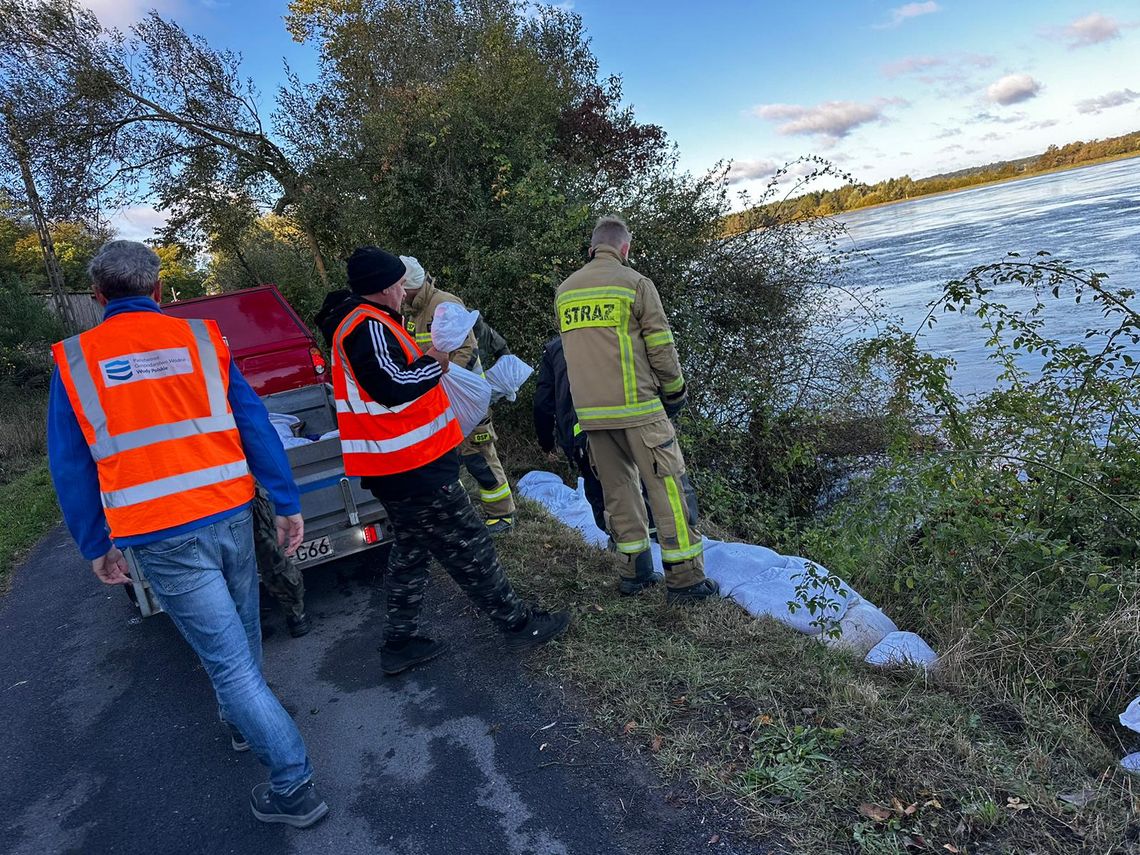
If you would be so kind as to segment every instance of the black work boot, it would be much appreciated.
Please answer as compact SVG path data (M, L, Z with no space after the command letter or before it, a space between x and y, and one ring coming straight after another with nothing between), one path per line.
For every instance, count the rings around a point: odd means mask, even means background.
M316 823L328 813L329 807L310 780L287 796L273 792L269 783L259 784L253 788L251 795L251 811L258 820L268 823L282 823L298 828L306 828Z
M291 614L286 616L287 625L290 635L294 638L299 638L309 633L312 627L307 615L303 613L299 616L295 616Z
M656 572L653 566L651 552L647 550L636 555L632 563L635 572L632 577L622 576L619 583L619 592L621 596L630 596L635 595L646 589L655 585L664 579L663 574Z
M717 582L711 578L706 578L701 581L692 585L680 588L667 588L666 600L667 604L682 604L698 602L718 595L720 590Z
M505 633L505 645L509 651L518 652L538 647L559 636L568 628L571 619L568 611L549 612L532 609L526 624L515 630L510 630Z
M509 533L514 527L514 515L488 519L485 522L486 530L493 536L498 536Z
M441 655L447 648L446 643L419 636L414 636L404 641L395 643L385 642L381 649L381 667L385 674L394 676L414 666L427 662Z

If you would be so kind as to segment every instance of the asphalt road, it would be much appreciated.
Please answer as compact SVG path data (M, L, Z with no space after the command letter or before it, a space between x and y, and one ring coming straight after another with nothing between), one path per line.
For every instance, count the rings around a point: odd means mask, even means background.
M695 804L686 785L665 786L629 748L582 726L581 703L560 687L535 678L502 644L489 623L474 614L446 576L432 582L424 627L454 644L448 656L393 680L379 673L377 649L383 621L379 577L367 567L342 563L306 573L314 632L299 640L290 639L277 612L263 614L271 633L265 644L266 677L301 727L331 812L324 822L308 831L262 825L248 813L248 791L266 776L252 754L233 754L217 717L211 688L195 657L163 615L141 621L121 590L101 586L62 529L45 538L18 570L13 589L0 603L0 851L20 855L55 853L369 853L373 855L553 855L588 853L748 853L761 851L732 832L709 806Z

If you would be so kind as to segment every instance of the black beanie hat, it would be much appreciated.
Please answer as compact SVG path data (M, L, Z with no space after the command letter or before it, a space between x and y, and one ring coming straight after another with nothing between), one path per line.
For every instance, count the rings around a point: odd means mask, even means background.
M397 282L405 275L406 267L399 257L373 246L357 248L347 261L348 284L352 291L360 295L366 295L382 292Z

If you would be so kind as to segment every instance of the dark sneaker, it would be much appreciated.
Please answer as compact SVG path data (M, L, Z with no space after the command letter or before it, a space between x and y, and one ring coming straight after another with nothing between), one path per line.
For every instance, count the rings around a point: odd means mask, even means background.
M487 519L485 524L488 532L493 536L496 536L508 533L514 528L514 522L513 517L506 517Z
M505 632L506 646L509 651L518 652L538 647L559 636L568 628L571 619L568 611L551 612L532 610L526 623L519 629Z
M686 587L678 588L667 588L666 600L667 604L681 604L697 602L719 595L719 586L717 581L705 577L702 581Z
M250 750L250 745L238 728L231 724L226 722L231 738L231 747L233 751L241 753Z
M268 823L282 823L298 828L306 828L316 823L328 813L329 807L310 780L288 796L273 792L269 783L262 783L255 786L251 794L251 811L258 820Z
M657 584L664 579L663 575L655 570L652 561L652 554L648 551L644 551L635 557L633 563L635 575L631 577L622 577L619 583L619 593L623 596L631 596Z
M400 673L414 666L431 660L442 654L447 648L447 643L417 636L410 639L397 648L391 647L387 643L381 647L381 667L385 674L392 676Z
M298 638L308 634L311 630L311 624L305 613L299 616L289 615L285 618L290 635L294 638Z

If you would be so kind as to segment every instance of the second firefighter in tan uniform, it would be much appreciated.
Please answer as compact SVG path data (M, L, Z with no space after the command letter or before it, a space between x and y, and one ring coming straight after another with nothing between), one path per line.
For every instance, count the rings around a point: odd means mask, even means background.
M621 594L634 594L657 582L651 559L648 522L641 484L652 509L665 571L668 601L700 600L718 593L717 584L704 576L702 540L681 482L685 464L670 416L679 411L686 398L685 383L670 328L658 293L652 281L628 266L630 235L625 222L616 217L602 217L595 227L591 243L592 260L565 280L557 290L556 307L570 387L581 429L586 431L590 455L602 485L612 537L627 563L620 585Z
M493 534L501 534L513 528L515 508L512 492L494 445L496 437L489 414L465 439L459 450L462 463L478 484L481 503L488 529ZM431 346L431 324L436 308L445 301L464 305L457 296L436 287L433 279L412 256L400 256L407 269L405 313L405 326L423 349ZM482 374L483 370L476 334L473 330L460 348L449 354L449 362Z

